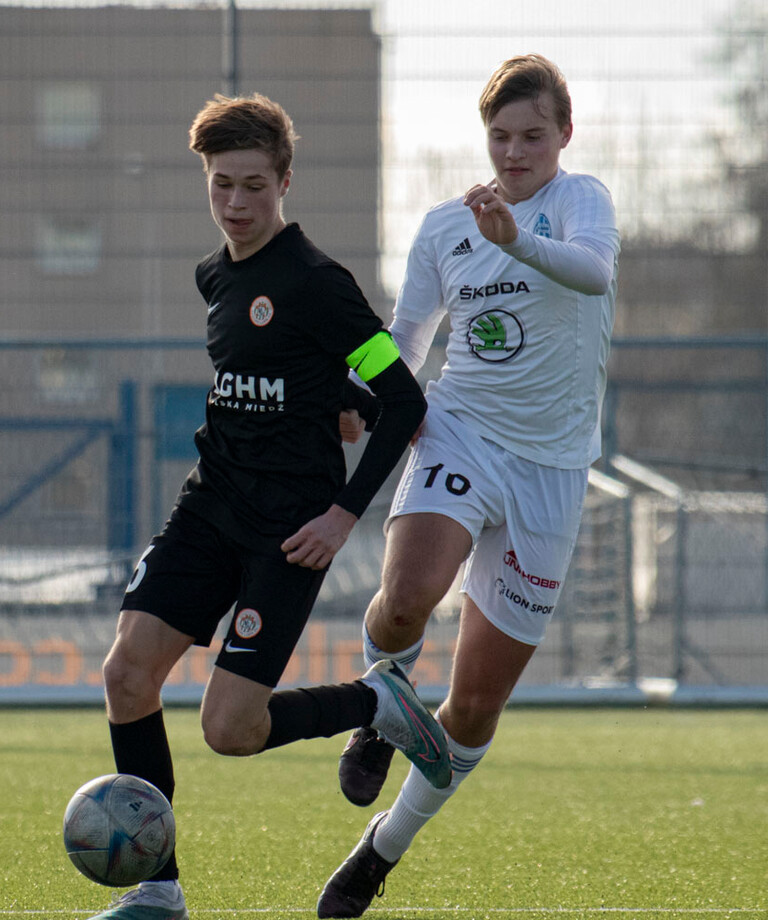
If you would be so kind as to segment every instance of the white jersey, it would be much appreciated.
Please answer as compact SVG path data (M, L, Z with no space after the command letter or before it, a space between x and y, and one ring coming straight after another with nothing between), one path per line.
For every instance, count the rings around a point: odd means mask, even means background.
M559 171L555 178L529 199L509 206L519 229L517 242L503 249L487 241L478 230L472 212L458 197L438 205L427 213L411 247L404 281L396 301L393 335L398 324L433 334L441 317L448 311L451 325L445 361L439 380L427 384L427 402L459 417L483 437L528 460L563 469L586 468L600 456L600 408L605 388L606 365L614 318L619 240L610 193L596 178Z

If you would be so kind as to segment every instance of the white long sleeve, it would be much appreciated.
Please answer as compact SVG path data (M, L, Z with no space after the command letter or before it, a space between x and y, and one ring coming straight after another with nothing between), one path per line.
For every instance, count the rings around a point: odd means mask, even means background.
M536 236L528 230L518 229L517 238L514 243L498 247L506 254L535 269L563 286L583 294L601 295L607 291L613 277L614 248L596 239L574 239L567 242Z
M423 365L443 315L439 313L422 322L418 322L398 316L396 311L394 319L389 329L400 351L400 356L414 376Z
M614 269L614 248L606 243L591 237L575 238L565 242L537 236L527 230L519 228L515 243L498 246L501 250L521 262L534 268L552 280L570 289L589 295L602 295L606 293L612 281Z
M547 227L536 226L536 231L518 220L518 236L514 243L498 247L504 252L518 261L535 269L550 279L571 290L590 296L602 296L608 292L613 280L619 243L612 203L606 190L590 177L570 175L567 179L572 194L562 197L558 215L561 230L557 233L547 232ZM525 202L511 208L516 218L527 210Z

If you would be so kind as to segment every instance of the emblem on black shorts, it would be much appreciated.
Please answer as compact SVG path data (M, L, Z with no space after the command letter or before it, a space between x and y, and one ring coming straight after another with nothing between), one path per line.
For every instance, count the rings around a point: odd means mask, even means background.
M256 610L249 608L244 608L237 612L234 622L234 629L237 636L243 639L247 639L251 638L259 633L262 627L262 618Z

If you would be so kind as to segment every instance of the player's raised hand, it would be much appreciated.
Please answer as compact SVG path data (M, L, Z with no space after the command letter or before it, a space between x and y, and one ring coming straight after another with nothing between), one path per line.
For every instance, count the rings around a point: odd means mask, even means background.
M356 516L337 505L332 505L330 509L322 515L309 521L294 534L282 543L281 548L286 554L287 562L305 567L320 570L328 566L337 552L342 548L357 520Z
M468 190L464 198L464 204L472 210L478 228L483 236L491 242L498 245L503 245L512 243L516 240L518 233L515 221L505 201L498 195L493 187L478 184Z

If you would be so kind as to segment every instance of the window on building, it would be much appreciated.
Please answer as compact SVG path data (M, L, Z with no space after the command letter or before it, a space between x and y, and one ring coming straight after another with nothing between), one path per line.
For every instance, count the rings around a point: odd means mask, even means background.
M46 84L40 88L37 100L37 116L38 138L47 148L80 150L93 146L99 137L101 126L101 94L98 86L84 82L63 82L54 84Z
M45 274L80 275L95 272L100 264L102 243L101 230L98 222L94 219L78 216L55 215L40 218L37 227L37 261L40 268Z

